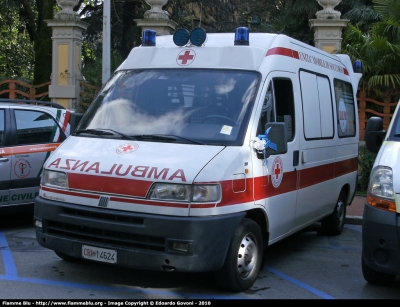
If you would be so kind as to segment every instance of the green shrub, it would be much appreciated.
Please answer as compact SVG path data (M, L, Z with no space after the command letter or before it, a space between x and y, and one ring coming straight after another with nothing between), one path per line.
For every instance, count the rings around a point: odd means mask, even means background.
M366 146L364 144L359 146L359 156L358 160L359 172L359 180L358 185L359 185L358 189L363 192L367 191L370 174L376 157L376 154L371 152L367 150Z

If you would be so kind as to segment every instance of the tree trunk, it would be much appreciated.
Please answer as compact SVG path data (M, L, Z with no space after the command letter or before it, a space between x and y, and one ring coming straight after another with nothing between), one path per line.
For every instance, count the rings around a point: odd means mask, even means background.
M50 20L54 18L54 10L56 6L56 0L35 0L37 17L33 12L30 1L24 0L19 0L19 1L23 7L23 15L26 16L26 20L29 30L30 37L34 44L34 77L33 84L41 84L50 81L50 77L52 69L52 51L51 28L47 26L46 20Z
M50 20L54 18L54 8L56 4L56 0L36 0L37 9L38 13L38 17L36 22L37 28L36 34L36 39L34 42L34 50L35 54L34 65L34 84L40 84L49 81L51 76L52 68L52 39L51 41L52 32L51 28L47 26L46 20Z

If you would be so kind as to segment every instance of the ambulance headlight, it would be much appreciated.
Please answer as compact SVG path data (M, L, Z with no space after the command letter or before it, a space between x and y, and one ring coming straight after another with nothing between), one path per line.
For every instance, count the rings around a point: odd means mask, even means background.
M158 200L183 201L189 201L190 199L191 190L190 185L169 184L165 183L159 183L154 185L150 193L149 199L153 199Z
M194 185L193 188L193 196L192 198L193 202L214 202L219 201L220 197L220 186L218 185Z
M220 185L184 185L176 184L160 183L156 183L152 188L149 195L149 198L154 200L177 201L185 201L187 202L191 201L196 202L216 202L220 200Z
M396 206L395 195L393 187L393 172L390 167L380 166L376 166L371 172L367 196L367 201L369 205L378 209L396 212Z
M378 166L372 170L369 183L368 192L373 195L388 199L394 199L393 180L393 173L391 168L387 167Z
M66 173L47 170L44 170L41 179L41 185L46 186L60 188L68 188L68 182Z

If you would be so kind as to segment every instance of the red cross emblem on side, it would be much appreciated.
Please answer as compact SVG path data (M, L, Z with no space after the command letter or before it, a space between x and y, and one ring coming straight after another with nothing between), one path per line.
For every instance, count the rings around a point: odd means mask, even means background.
M282 181L283 175L283 163L280 157L276 157L273 162L272 167L271 175L272 183L275 188L278 188Z
M191 64L194 60L196 55L194 51L192 50L187 49L180 52L177 57L177 61L178 65L183 66L185 66Z

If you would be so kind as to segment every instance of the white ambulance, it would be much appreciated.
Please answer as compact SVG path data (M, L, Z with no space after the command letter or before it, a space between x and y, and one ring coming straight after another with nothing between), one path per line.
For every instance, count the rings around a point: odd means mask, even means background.
M197 28L190 32L182 28L172 36L157 37L152 30L144 30L142 45L134 49L105 85L80 122L75 134L67 139L46 162L39 195L35 203L35 223L38 242L67 261L82 258L131 268L185 272L215 271L216 280L220 286L233 291L244 291L252 286L262 265L266 247L320 220L327 234L336 235L341 232L344 224L346 205L350 204L356 188L359 138L356 99L355 95L361 75L359 62L354 69L348 56L329 54L284 35L249 32L247 28L239 28L232 34L206 34L203 29Z

